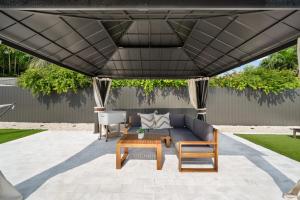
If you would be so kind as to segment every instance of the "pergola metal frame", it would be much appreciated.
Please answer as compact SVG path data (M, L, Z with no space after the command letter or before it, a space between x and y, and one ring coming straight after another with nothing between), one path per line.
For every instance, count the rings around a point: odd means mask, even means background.
M192 78L206 76L211 77L252 61L289 46L296 44L297 39L300 35L300 0L288 1L271 0L253 1L226 1L226 5L219 0L201 1L192 0L171 2L167 1L142 1L137 5L133 6L133 1L112 1L108 4L101 1L64 1L38 2L29 0L21 2L1 0L0 5L0 39L3 43L58 65L92 76L112 78Z

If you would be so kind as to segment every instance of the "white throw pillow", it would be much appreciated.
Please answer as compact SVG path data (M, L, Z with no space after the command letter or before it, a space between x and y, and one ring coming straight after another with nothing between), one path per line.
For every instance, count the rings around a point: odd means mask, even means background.
M155 128L154 113L146 114L138 113L139 117L140 115L141 120L141 124L143 129L151 129Z
M163 129L172 128L170 124L170 120L169 115L171 114L167 113L165 114L154 114L155 126L156 129Z

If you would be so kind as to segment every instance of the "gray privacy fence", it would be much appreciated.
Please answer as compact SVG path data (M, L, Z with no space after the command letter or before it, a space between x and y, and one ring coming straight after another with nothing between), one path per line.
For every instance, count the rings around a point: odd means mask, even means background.
M260 92L256 92L249 90L242 92L238 92L228 89L214 88L210 88L208 95L208 111L207 118L210 123L216 124L239 125L300 125L300 90L287 91L279 95L270 94L266 95ZM93 113L94 101L91 87L81 90L76 94L70 93L62 95L41 96L35 97L28 91L17 87L0 87L0 104L16 102L16 109L5 116L0 121L27 122L67 122L74 123L78 122L83 123L94 122L97 116ZM108 109L126 110L129 116L133 112L150 112L157 110L162 113L166 112L181 113L192 115L197 115L189 102L188 92L186 88L178 89L172 89L168 88L162 90L158 89L147 97L141 89L131 88L123 88L121 89L114 89L108 103Z

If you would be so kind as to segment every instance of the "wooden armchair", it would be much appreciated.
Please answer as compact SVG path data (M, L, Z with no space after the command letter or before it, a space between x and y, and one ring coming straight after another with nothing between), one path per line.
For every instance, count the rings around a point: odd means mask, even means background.
M217 172L218 170L218 130L214 128L213 131L213 140L211 141L179 141L178 144L178 156L179 162L178 167L180 172ZM213 168L183 168L182 165L182 160L186 158L213 158L214 160ZM193 151L185 151L183 150L185 146L191 147L195 146L204 146L203 151L199 152ZM205 151L205 147L206 147L208 151ZM207 146L209 145L210 147Z

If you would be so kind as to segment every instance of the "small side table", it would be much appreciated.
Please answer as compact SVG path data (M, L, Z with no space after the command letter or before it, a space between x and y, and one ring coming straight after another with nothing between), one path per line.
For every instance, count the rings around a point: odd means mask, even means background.
M292 131L293 129L293 137L296 138L296 133L299 132L300 132L300 128L291 128Z

